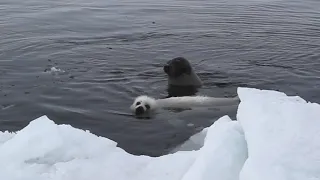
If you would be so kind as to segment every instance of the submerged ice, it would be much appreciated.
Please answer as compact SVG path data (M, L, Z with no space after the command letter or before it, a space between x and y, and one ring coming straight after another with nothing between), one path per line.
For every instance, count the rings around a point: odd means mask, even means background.
M44 116L34 120L27 126L18 132L0 132L0 179L17 180L74 180L100 179L121 180L151 180L210 180L214 179L225 180L249 180L320 179L320 129L320 104L309 103L299 97L290 97L281 92L244 88L238 88L238 94L241 100L237 114L237 121L232 121L228 116L224 116L198 134L194 135L171 154L158 157L140 156L131 155L117 146L117 143L107 138L97 136L87 131L74 128L69 125L57 125L51 120Z

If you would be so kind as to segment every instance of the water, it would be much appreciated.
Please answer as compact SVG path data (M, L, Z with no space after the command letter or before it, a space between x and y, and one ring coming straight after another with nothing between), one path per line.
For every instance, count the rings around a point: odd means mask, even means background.
M136 96L144 94L156 97L166 97L166 78L161 68L165 62L177 56L183 56L190 60L204 84L198 93L213 96L234 96L238 86L243 86L279 90L291 95L298 95L310 101L319 103L320 71L320 2L316 0L240 0L203 0L199 1L183 0L150 1L144 0L105 1L99 0L90 1L80 0L59 1L44 0L1 0L0 5L0 130L18 131L32 120L44 114L58 123L70 124L75 127L89 130L94 133L117 141L120 147L133 154L145 154L155 156L167 153L174 147L185 140L194 133L211 124L220 116L226 114L234 116L237 108L231 108L223 111L198 109L190 111L176 112L164 111L151 120L136 119L130 115L129 107ZM56 68L55 72L49 71L52 67Z

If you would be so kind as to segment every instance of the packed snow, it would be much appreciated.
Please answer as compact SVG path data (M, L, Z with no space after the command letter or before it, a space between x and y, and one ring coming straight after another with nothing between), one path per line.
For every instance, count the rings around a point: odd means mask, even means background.
M271 180L320 179L320 124L319 120L320 114L320 104L309 103L299 97L289 97L281 92L244 88L238 88L238 94L241 100L237 114L237 120L232 120L227 116L223 116L213 124L194 136L177 148L173 153L158 157L140 156L131 155L117 146L117 143L107 138L97 136L87 131L77 129L69 125L58 125L47 117L43 116L31 121L29 125L17 132L0 132L0 179L13 180L86 180L90 179L99 180L165 180L210 180L214 179L225 180Z
M238 88L238 93L241 99L241 103L238 109L237 118L243 128L248 146L248 152L249 156L242 170L240 179L247 180L288 180L311 180L320 179L320 105L315 103L309 103L297 96L293 97L289 97L280 92L242 88Z

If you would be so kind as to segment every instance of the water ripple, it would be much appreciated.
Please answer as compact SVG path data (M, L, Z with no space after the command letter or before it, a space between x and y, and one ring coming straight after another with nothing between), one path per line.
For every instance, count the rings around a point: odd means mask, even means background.
M165 97L167 86L166 76L161 68L167 61L177 56L185 56L192 64L204 83L204 87L198 90L200 94L216 96L231 96L236 94L236 87L244 86L280 90L288 94L299 95L310 101L319 102L320 52L320 2L315 0L296 1L270 0L203 0L199 1L181 0L148 1L144 0L127 1L103 0L88 1L84 0L70 1L16 1L2 0L0 7L1 46L0 53L0 130L19 129L35 118L45 114L52 118L57 122L71 124L117 141L121 147L134 154L162 155L203 127L210 125L220 114L214 110L210 111L166 112L149 121L134 119L128 107L136 96L145 94L156 97ZM65 72L49 73L43 72L54 67ZM225 112L232 116L236 111Z

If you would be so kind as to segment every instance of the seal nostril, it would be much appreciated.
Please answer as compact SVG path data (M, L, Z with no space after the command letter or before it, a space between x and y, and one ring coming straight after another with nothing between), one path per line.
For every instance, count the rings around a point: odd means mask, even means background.
M136 115L140 115L144 113L144 108L141 106L140 106L136 108L135 113Z

